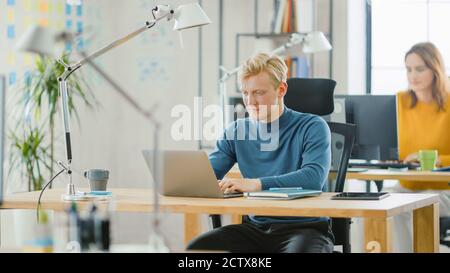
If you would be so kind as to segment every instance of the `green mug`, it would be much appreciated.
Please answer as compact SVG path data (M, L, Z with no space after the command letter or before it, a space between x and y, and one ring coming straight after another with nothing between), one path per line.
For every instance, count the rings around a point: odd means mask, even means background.
M424 171L430 171L435 169L438 156L438 151L436 150L420 150L418 154L418 157L420 162L421 170Z

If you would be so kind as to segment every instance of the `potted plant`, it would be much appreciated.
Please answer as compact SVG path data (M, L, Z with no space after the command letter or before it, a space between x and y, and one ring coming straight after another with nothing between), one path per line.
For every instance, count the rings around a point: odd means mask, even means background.
M26 75L23 81L17 86L9 103L13 103L7 120L8 124L13 124L8 131L7 137L9 152L7 184L11 191L36 191L41 190L54 174L55 162L55 143L63 139L55 132L55 121L59 119L60 107L60 96L58 78L64 71L64 66L58 62L44 57L38 57L35 63L35 69ZM68 84L70 89L68 94L69 114L75 114L79 123L77 107L84 103L90 108L97 103L93 94L81 73L76 73L69 79ZM26 241L33 239L36 228L37 220L35 211L19 211L13 212L14 221L15 243L21 247ZM65 63L69 63L69 55L63 55L60 59ZM21 185L11 182L22 181Z
M21 86L14 92L16 96L15 113L11 115L14 120L9 121L16 125L8 133L10 152L8 177L20 177L20 181L27 181L27 191L34 191L41 190L45 182L53 176L55 163L55 144L56 140L55 121L59 116L60 100L59 84L57 79L64 71L64 66L57 61L43 57L36 59L36 69L26 76ZM82 74L73 74L68 81L70 88L68 95L69 114L74 114L79 119L76 107L78 102L74 97L79 97L79 102L91 107L96 103L95 98ZM60 59L65 63L69 63L68 55L63 55Z

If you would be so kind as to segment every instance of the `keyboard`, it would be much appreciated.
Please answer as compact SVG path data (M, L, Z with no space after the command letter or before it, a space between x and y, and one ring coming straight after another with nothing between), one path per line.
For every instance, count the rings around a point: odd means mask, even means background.
M432 170L435 172L450 172L450 165L449 167L445 167Z
M363 167L368 168L387 169L391 168L398 169L402 169L407 168L411 170L414 170L420 167L420 164L416 163L393 162L379 161L368 161L370 162L354 161L350 160L349 163L349 167Z

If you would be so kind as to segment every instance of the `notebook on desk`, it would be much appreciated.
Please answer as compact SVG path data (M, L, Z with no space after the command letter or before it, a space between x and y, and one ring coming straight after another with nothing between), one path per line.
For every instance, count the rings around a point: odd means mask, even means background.
M290 200L305 197L316 196L321 195L322 191L302 189L293 189L279 188L277 189L273 189L256 192L248 192L244 194L248 199L255 199L276 200Z

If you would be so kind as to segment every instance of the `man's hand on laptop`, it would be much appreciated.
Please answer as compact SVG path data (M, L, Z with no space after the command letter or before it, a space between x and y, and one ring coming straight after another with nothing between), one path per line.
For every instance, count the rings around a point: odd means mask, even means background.
M251 192L260 191L262 190L261 181L258 179L225 179L219 181L219 186L224 193L243 192Z

